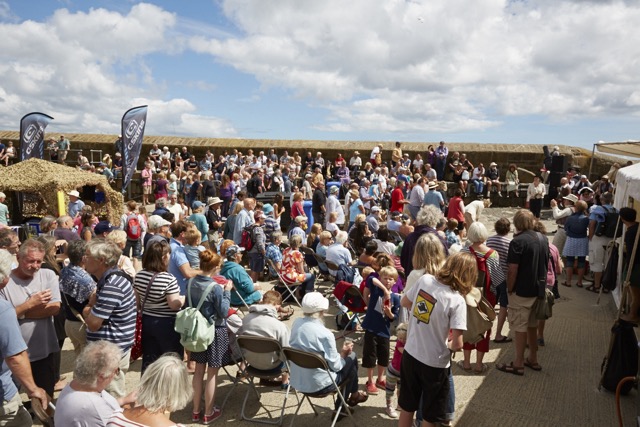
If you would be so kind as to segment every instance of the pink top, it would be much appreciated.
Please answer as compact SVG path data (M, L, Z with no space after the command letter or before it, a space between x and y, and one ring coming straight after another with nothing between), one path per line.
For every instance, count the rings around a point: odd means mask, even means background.
M150 427L150 426L132 421L128 419L121 413L114 413L111 417L107 423L107 427ZM174 424L174 427L186 427L182 424Z
M398 372L400 372L401 366L402 352L399 350L404 349L405 343L399 339L398 338L395 348L391 362L391 366Z
M142 185L145 186L151 186L152 184L152 176L153 172L149 169L146 168L141 171L141 176L143 180Z

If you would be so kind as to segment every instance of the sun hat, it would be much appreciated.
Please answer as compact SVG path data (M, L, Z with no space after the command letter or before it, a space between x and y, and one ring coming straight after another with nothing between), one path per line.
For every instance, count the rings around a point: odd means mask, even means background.
M68 192L67 195L76 197L80 197L80 195L78 191L76 190L72 190Z
M494 162L491 162L490 165L490 167L496 166L498 165Z
M304 295L301 304L303 313L310 314L322 311L326 311L329 306L329 300L323 296L320 292L311 292Z
M267 203L263 205L263 209L262 209L265 214L271 214L274 210L273 206L271 204Z
M573 202L575 204L578 200L577 196L574 195L574 194L570 194L561 198Z
M433 181L431 181L432 182L429 182L428 187L431 191L431 189L436 189L437 187L437 183Z
M207 201L207 206L209 206L217 204L222 203L222 201L220 198L216 197L209 197Z

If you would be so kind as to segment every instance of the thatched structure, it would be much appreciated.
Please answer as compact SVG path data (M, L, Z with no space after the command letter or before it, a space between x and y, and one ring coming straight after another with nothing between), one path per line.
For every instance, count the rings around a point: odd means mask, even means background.
M119 193L112 189L105 176L35 158L31 158L5 168L0 168L0 191L11 191L39 196L37 212L42 215L49 214L58 216L58 205L57 192L61 190L65 193L87 185L96 186L98 190L105 193L105 204L100 206L96 214L104 217L114 224L119 224L124 208L123 196Z

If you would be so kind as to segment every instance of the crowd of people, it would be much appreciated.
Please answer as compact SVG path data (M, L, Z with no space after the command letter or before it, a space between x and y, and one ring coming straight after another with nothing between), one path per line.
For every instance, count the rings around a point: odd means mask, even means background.
M210 152L200 162L185 148L173 152L153 146L143 170L142 204L129 200L118 227L97 216L76 190L70 191L67 212L59 217L45 216L40 223L41 236L23 241L9 228L0 228L0 296L0 355L11 360L1 371L4 412L0 420L28 426L30 419L10 378L13 373L27 393L44 404L60 389L55 414L57 425L154 426L174 425L165 414L191 405L191 421L209 424L223 416L216 397L219 369L241 360L248 365L280 373L278 385L305 393L330 392L341 383L347 406L353 407L384 390L387 416L398 419L399 426L451 424L454 418L455 398L450 352L463 351L456 368L469 374L486 375L483 359L491 344L515 343L515 360L496 365L497 371L522 376L527 368L538 372L537 346L544 346L544 322L535 318L533 306L545 288L554 289L565 267L565 286L583 285L586 257L595 280L589 290L600 292L606 245L613 239L606 233L615 187L601 180L591 207L577 196L586 187L569 175L552 204L552 214L559 226L552 243L539 216L546 187L539 177L527 189L528 209L519 209L513 218L499 218L492 232L480 221L494 191L498 197L519 195L517 166L510 165L503 179L495 163L473 166L464 154L451 153L443 142L411 161L397 142L388 165L382 161L382 146L376 146L364 163L356 150L348 162L340 155L331 163L319 153L304 156L235 150L215 158ZM331 307L319 284L339 290L356 285L364 300L363 345L360 358L349 339L339 344L324 320ZM288 362L281 354L267 356L238 350L237 336L250 335L274 338L283 346L323 355L334 379ZM488 330L480 342L464 342L463 333L467 328L467 295L476 287L492 306L499 306L496 332ZM212 342L201 352L186 351L175 325L179 311L196 306L215 331ZM130 367L138 314L141 322L141 380L130 394L124 378ZM60 352L67 336L76 352L73 380L67 383L60 373ZM636 211L627 207L616 211L626 227L624 242L632 246L637 230ZM625 319L637 323L640 293L633 291L633 308ZM270 204L255 197L270 189L278 193ZM288 325L298 301L303 315ZM336 401L336 417L349 415ZM447 180L457 184L449 200ZM640 255L631 261L629 253L624 263L639 265ZM276 278L273 290L265 283ZM508 319L511 336L503 329Z

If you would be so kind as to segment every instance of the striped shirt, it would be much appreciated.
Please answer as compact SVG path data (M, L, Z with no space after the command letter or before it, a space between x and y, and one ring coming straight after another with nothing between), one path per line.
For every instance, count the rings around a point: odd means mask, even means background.
M511 240L510 238L506 236L495 235L488 238L486 242L486 245L498 253L500 262L500 266L506 280L508 267L507 260L508 253Z
M180 289L177 283L177 279L171 274L167 272L159 272L151 285L143 310L144 315L159 317L175 317L177 313L169 307L167 300L167 295L175 294L179 294ZM144 299L145 293L151 279L155 273L147 270L141 270L136 276L134 283L135 292L138 296L141 306Z
M127 351L133 344L136 321L136 303L132 283L124 277L113 273L120 270L116 268L110 268L97 283L97 303L91 310L92 315L103 320L102 326L96 331L87 330L87 341L106 340L119 346L123 351Z
M498 251L494 249L490 256L486 260L486 268L487 268L489 277L494 288L502 283L506 280L506 276L503 271L500 265L500 257ZM480 252L476 251L476 258L481 258L485 256L487 252ZM465 252L470 252L469 247L465 247L460 251Z

